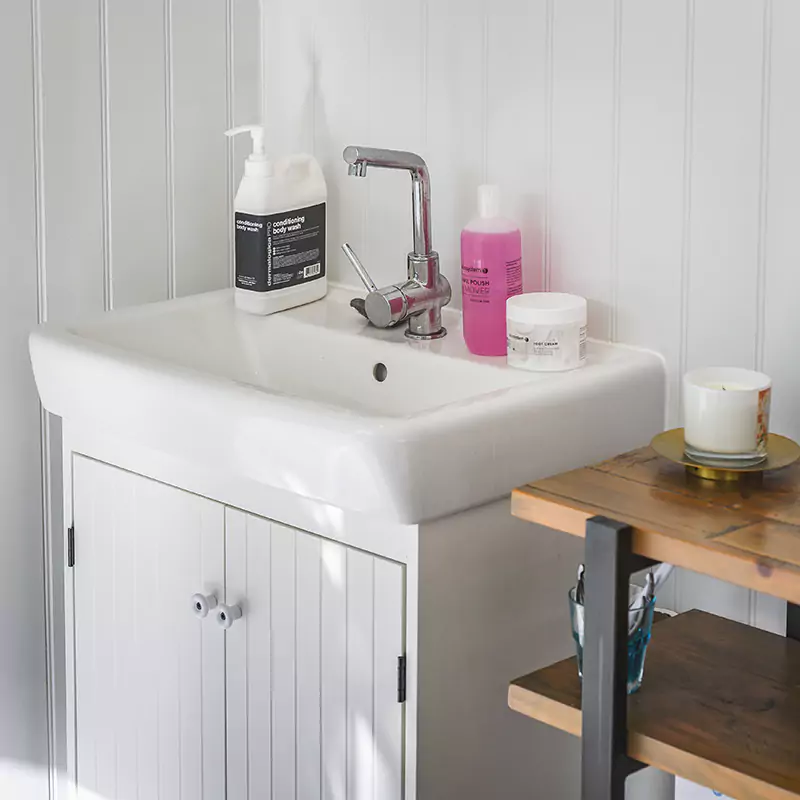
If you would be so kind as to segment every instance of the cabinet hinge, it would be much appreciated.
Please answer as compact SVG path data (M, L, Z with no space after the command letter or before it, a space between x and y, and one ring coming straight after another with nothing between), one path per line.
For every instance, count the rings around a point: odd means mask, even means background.
M398 683L397 684L397 703L404 703L406 700L406 684L407 682L406 655L402 655L398 657L397 670Z
M67 567L74 567L75 559L74 525L72 525L68 528L67 535Z

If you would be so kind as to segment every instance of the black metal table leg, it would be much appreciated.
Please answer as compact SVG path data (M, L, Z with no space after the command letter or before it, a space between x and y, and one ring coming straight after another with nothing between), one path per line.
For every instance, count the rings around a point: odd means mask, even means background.
M786 636L795 640L800 641L800 605L791 603L787 603L787 617Z
M644 766L627 757L627 635L629 580L631 571L637 563L631 553L632 530L630 526L602 517L595 517L587 521L586 538L585 642L583 668L582 712L582 800L624 800L626 776Z

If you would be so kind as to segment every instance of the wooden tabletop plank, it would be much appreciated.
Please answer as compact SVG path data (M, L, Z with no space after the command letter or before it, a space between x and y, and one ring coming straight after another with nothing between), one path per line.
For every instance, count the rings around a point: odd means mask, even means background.
M800 465L765 475L762 485L707 482L687 474L683 468L659 457L650 447L627 453L605 462L547 478L517 489L512 495L512 513L520 518L583 537L587 518L600 514L633 526L633 551L647 557L667 562L800 604Z
M644 682L640 691L629 699L628 752L633 758L744 800L797 800L800 796L800 643L703 612L691 611L655 625L646 660ZM509 689L510 708L578 736L581 731L581 687L573 657L516 680Z

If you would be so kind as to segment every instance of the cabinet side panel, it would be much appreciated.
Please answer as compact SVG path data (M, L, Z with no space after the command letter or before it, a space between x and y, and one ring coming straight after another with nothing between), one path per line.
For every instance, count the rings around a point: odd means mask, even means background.
M321 540L315 536L296 532L296 659L297 679L296 726L297 800L321 800L321 665L320 656L321 644L320 611L321 589L320 583L321 565Z
M272 530L271 572L272 640L272 766L273 794L275 800L291 799L296 797L296 639L296 582L295 559L295 533L292 529L273 523Z
M398 702L397 694L398 682L398 656L404 653L403 633L404 629L404 568L396 563L375 559L375 611L373 664L374 682L374 731L373 735L374 785L374 797L378 800L401 800L402 794L403 713L404 705Z
M347 677L346 673L347 653L347 551L344 546L324 539L321 544L321 660L322 794L323 800L347 800Z
M349 550L347 554L347 794L348 800L372 800L374 796L374 684L373 663L374 641L374 593L375 587L374 558L362 552Z

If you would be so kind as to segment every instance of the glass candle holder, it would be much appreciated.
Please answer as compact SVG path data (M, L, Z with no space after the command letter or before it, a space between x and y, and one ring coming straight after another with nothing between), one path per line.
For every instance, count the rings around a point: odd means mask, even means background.
M641 687L643 677L646 651L650 639L655 605L655 596L648 603L642 599L628 609L627 686L628 695L634 693ZM583 679L583 662L585 635L585 606L575 601L575 587L569 590L570 612L573 638L575 642L579 677ZM630 600L640 598L642 588L631 584L629 591Z
M683 382L684 433L686 455L696 462L713 466L736 465L745 466L758 464L766 458L771 394L771 380L766 374L738 368L703 368L686 373Z

